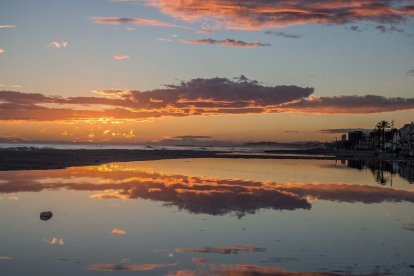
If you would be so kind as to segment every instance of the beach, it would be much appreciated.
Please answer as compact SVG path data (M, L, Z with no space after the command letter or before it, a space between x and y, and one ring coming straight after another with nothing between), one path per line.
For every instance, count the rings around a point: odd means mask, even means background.
M342 160L347 159L370 160L395 160L395 157L391 154L376 155L372 152L352 151L303 150L282 150L262 152L227 152L192 150L175 150L159 149L149 150L115 149L74 149L30 148L20 148L4 148L0 149L0 171L15 170L50 169L62 169L67 167L93 165L115 162L144 161L170 159L197 158L221 158L262 159L302 159L325 160ZM401 157L397 160L410 160Z

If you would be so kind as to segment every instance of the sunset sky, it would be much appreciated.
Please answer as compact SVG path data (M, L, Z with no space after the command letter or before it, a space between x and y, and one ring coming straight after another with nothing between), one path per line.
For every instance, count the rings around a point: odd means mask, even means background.
M414 0L408 0L243 0L89 0L55 1L5 0L0 2L0 139L39 141L137 142L156 141L185 135L210 136L215 140L248 141L277 141L330 140L341 134L341 129L358 128L372 128L378 120L394 120L397 127L414 120Z

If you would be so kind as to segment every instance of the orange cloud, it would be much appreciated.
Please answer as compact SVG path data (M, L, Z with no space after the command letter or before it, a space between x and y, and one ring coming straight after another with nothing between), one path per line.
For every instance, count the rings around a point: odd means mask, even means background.
M6 51L2 48L0 48L0 54L6 53L4 52Z
M195 79L177 84L168 86L164 89L158 89L144 92L138 91L96 91L105 97L71 97L67 98L9 91L0 91L0 118L4 120L33 120L46 121L69 120L80 120L102 118L137 120L145 118L153 118L165 116L183 116L213 114L232 114L278 112L278 106L310 96L313 92L313 88L303 88L295 86L265 86L256 81L249 80L242 75L238 80L230 80L225 78ZM78 107L88 105L88 109ZM102 108L92 108L92 105Z
M111 232L112 234L119 235L125 235L127 232L124 230L116 228L114 228Z
M401 1L385 0L381 1L373 0L354 0L350 1L334 0L330 1L318 0L311 1L307 0L270 1L256 0L248 0L244 1L234 0L206 0L202 1L184 0L146 0L147 5L156 7L169 16L190 22L199 21L204 22L206 26L213 26L217 29L221 28L225 29L252 30L271 28L279 28L293 25L312 24L343 24L366 21L383 24L397 24L414 15L414 7L411 1Z
M167 86L163 89L158 89L147 91L132 90L128 91L112 90L103 90L93 91L101 97L69 97L49 96L38 93L25 93L13 91L0 91L0 121L81 121L85 122L112 121L138 121L151 118L170 116L178 117L200 115L250 114L259 113L278 113L285 112L300 113L355 114L376 113L414 109L414 98L405 98L399 97L389 98L375 95L357 96L318 97L312 95L315 89L295 86L266 86L255 80L249 80L244 75L234 80L230 80L226 78L196 79ZM134 137L134 132L124 134L128 137Z
M129 59L129 56L125 55L116 55L112 57L117 60Z

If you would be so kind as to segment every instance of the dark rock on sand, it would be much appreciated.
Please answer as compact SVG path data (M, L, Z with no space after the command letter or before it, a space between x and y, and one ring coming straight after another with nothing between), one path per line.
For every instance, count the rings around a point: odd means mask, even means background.
M40 215L40 219L44 221L50 220L52 218L53 214L51 211L44 211L46 212L41 212Z

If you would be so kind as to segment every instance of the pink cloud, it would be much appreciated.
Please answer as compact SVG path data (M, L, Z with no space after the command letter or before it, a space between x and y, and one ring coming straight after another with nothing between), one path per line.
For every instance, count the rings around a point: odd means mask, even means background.
M175 18L190 22L199 21L216 28L247 30L253 30L269 28L279 28L293 25L312 24L343 24L366 21L382 24L397 24L414 15L414 7L411 1L405 0L401 1L385 0L381 1L373 0L354 0L350 1L336 0L329 1L321 0L298 0L276 1L252 0L238 1L240 0L205 0L201 1L187 0L146 0L146 4L160 9L163 13Z

